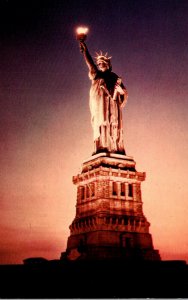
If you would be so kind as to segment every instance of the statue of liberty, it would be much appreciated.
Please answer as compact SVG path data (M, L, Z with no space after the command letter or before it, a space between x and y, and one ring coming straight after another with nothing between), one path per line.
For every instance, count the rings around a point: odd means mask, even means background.
M96 56L96 65L92 58L84 41L80 39L80 47L85 59L87 65L89 69L89 77L91 81L90 95L89 104L91 115L91 122L93 130L94 146L94 154L101 152L110 152L120 154L125 154L123 139L122 108L125 106L127 100L128 94L126 89L122 82L121 78L116 74L112 72L111 57L108 57L107 52L105 55L101 53Z

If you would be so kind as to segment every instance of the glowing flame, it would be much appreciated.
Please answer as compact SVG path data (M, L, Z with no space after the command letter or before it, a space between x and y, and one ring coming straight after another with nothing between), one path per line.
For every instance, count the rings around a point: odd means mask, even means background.
M76 31L78 35L82 34L86 35L88 32L88 28L86 27L78 27Z

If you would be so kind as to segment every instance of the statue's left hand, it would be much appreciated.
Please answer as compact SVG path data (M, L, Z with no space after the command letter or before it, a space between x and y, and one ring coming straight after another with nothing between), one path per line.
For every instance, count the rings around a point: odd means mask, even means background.
M115 88L115 89L119 94L123 95L124 93L124 91L120 85L116 83Z

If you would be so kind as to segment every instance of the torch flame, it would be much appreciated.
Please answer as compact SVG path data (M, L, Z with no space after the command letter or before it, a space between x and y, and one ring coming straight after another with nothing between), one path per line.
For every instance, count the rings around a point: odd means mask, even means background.
M76 31L78 35L81 34L85 34L85 36L88 32L88 28L86 27L78 27Z

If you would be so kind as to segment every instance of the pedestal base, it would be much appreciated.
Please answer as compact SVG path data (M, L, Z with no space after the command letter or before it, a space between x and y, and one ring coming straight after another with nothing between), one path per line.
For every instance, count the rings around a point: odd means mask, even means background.
M132 157L124 155L104 152L96 154L83 162L81 173L73 177L73 183L77 185L77 194L76 215L70 227L70 236L68 240L66 253L61 256L71 260L81 259L84 260L110 260L114 259L133 260L160 260L160 256L157 250L153 249L152 237L149 231L149 223L144 215L142 206L143 204L141 194L141 182L145 180L145 173L136 171L136 163Z
M95 232L89 232L84 234L74 235L69 237L68 240L66 255L66 258L70 260L77 260L75 259L84 260L131 260L135 261L140 260L160 260L160 256L158 251L153 249L151 234L147 233L143 234L139 233L122 232L110 231L97 231Z

